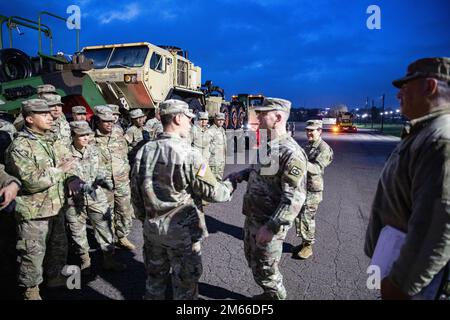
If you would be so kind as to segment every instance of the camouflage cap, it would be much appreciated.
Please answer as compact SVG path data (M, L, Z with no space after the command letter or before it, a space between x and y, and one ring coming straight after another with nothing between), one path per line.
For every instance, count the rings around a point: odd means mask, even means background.
M262 105L258 106L255 107L255 111L270 111L277 110L282 111L289 112L291 107L291 102L287 100L278 98L265 97Z
M132 120L133 119L144 117L145 117L145 115L141 109L134 109L129 112L129 115Z
M113 114L119 114L119 115L121 114L119 110L119 106L114 104L107 104L106 106L110 108Z
M392 82L395 87L401 88L403 84L411 80L418 78L422 78L427 77L434 78L445 81L450 81L450 58L446 57L438 57L434 58L425 58L417 60L408 66L407 72L406 76L403 77Z
M187 103L181 100L171 99L170 99L160 103L159 107L159 111L161 116L168 114L182 113L189 117L190 118L194 118L195 114L190 111Z
M208 112L199 112L198 117L199 120L209 120L209 116Z
M95 114L103 121L115 121L115 119L112 112L110 108L104 105L99 105L94 108L95 110Z
M72 114L86 114L87 112L86 113L86 108L83 106L73 106L72 109Z
M46 101L42 99L30 99L22 102L22 110L28 112L50 112L50 109Z
M306 129L313 129L311 130L317 129L321 129L323 128L323 124L322 120L308 120L306 123Z
M70 124L71 131L78 135L84 135L91 134L93 133L90 127L89 128L89 123L85 121L71 121Z
M59 95L46 95L44 98L44 100L46 100L50 108L51 107L58 105L63 105L62 101L61 100L61 96Z
M225 114L220 112L219 112L215 114L215 119L218 120L225 120Z
M43 84L45 85L41 85L37 86L37 93L39 94L50 93L57 94L56 89L53 85L47 84Z

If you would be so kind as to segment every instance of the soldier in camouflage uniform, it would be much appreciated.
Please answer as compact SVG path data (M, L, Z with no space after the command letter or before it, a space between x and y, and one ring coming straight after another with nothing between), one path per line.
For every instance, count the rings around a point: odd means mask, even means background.
M114 120L114 125L113 130L116 131L122 135L124 135L124 131L122 125L121 127L120 118L121 114L119 108L119 106L114 104L107 104L106 106L110 108L113 114Z
M125 134L125 138L128 142L129 150L130 151L139 144L139 142L143 140L143 136L144 126L146 118L145 114L143 113L141 109L132 109L129 114L131 120L133 124L130 128L128 128Z
M163 128L160 119L159 109L157 107L155 110L155 117L148 120L145 125L144 128L149 134L149 136L150 140L154 140L157 136L159 134L163 132Z
M209 150L210 144L209 139L209 135L206 135L206 131L208 130L208 123L209 117L208 112L199 112L199 117L198 122L191 127L191 143L193 147L200 151L202 155L205 160L209 161Z
M17 275L17 252L15 247L17 235L16 230L16 223L14 217L14 208L12 203L15 199L19 190L20 190L21 184L19 180L8 174L4 171L4 166L0 164L0 195L5 199L0 204L0 299L14 299L17 289L16 277Z
M83 106L73 106L72 109L72 115L73 121L87 121L87 112L85 107Z
M197 198L215 202L229 201L233 187L229 181L218 182L198 151L189 145L190 121L194 115L189 110L186 102L171 99L160 104L161 119L164 126L164 132L154 141L149 142L139 150L132 173L132 187L133 203L136 209L136 214L144 223L144 259L147 275L145 299L164 299L170 270L172 270L173 299L198 299L198 281L202 273L201 252L201 241L206 231L200 220L201 213L195 203Z
M37 94L39 99L44 99L44 101L46 97L49 97L57 94L56 88L52 85L48 84L43 84L45 85L41 85L37 86ZM20 112L14 121L13 124L17 130L18 131L22 130L24 125L24 120L22 114Z
M302 259L307 259L313 255L312 246L315 241L315 216L319 205L322 200L323 186L323 181L324 169L333 161L333 152L330 146L321 138L322 128L322 120L309 120L306 124L306 132L308 143L303 146L308 158L307 177L307 195L305 203L301 211L295 221L297 236L302 239L302 245L293 248L293 253Z
M107 182L113 187L113 191L105 190L109 203L114 211L114 228L115 234L118 238L117 244L121 247L130 250L134 250L135 246L126 238L130 232L132 224L133 209L131 205L129 176L130 170L127 153L128 147L125 138L116 130L114 130L114 118L110 109L106 108L96 108L97 115L99 119L98 123L98 127L95 132L95 142L100 154L101 166L105 169Z
M75 169L70 173L82 180L84 185L91 188L90 192L86 191L75 196L68 198L67 203L64 209L71 237L81 261L81 270L87 270L91 264L91 260L89 254L89 246L86 231L86 222L88 217L93 227L95 237L103 253L103 267L107 270L120 271L125 269L125 266L118 263L113 259L114 247L114 243L112 227L112 210L108 202L106 195L101 187L106 185L96 186L93 185L96 179L105 177L105 170L100 165L99 153L95 145L90 143L92 131L86 121L75 121L70 123L72 134L73 142L70 148L72 156L75 160Z
M62 111L63 104L61 101L61 96L57 95L49 95L44 97L50 109L51 114L53 118L53 123L49 133L50 135L55 141L58 140L62 141L68 148L71 143L71 136L70 127Z
M406 233L405 240L389 273L381 282L381 299L410 299L427 287L440 271L450 271L450 176L449 172L450 156L450 57L420 59L409 65L407 75L393 82L394 86L400 89L398 96L402 114L410 120L403 132L401 140L388 159L382 171L373 202L366 238L364 251L369 257L373 255L383 227L389 226ZM449 272L442 283L437 297L441 299L450 299Z
M266 165L256 164L247 169L230 175L230 179L234 182L248 181L247 188L243 203L243 213L246 217L244 228L244 247L245 255L256 283L265 291L253 299L286 299L287 293L282 281L282 276L279 270L279 264L281 259L283 242L288 231L303 205L306 197L306 173L307 161L306 154L286 130L286 122L289 116L291 103L287 100L272 98L266 98L261 106L255 106L261 130L267 130L269 139L268 152L271 162Z
M16 198L16 216L18 227L17 249L19 253L19 274L18 278L19 286L24 288L24 299L40 299L39 290L39 285L43 280L43 273L47 274L47 287L65 286L65 278L60 274L66 262L67 244L62 208L65 200L64 185L67 174L73 167L74 159L69 159L68 149L59 141L49 141L47 132L51 127L53 121L46 100L32 99L22 104L22 111L25 122L25 127L9 147L5 161L8 172L18 178L22 185L22 194ZM75 178L68 186L68 194L75 194L79 185Z
M225 162L227 147L227 139L226 135L225 130L223 126L225 119L225 113L217 113L214 119L214 123L206 132L206 139L209 143L209 165L212 171L218 180L222 180L225 167Z

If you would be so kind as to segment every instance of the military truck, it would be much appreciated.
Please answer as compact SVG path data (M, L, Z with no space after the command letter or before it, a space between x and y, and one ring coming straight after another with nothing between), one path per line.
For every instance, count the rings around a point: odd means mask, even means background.
M336 124L333 126L332 131L337 133L340 132L357 132L357 128L353 123L353 117L354 117L352 113L343 111L339 111L337 115L336 120Z
M4 113L15 114L19 112L22 101L28 99L37 97L36 87L42 84L51 84L55 86L65 105L64 113L70 114L71 107L75 105L84 105L88 111L88 118L92 115L91 106L107 103L96 85L86 73L93 66L92 61L88 60L81 54L75 54L69 57L61 53L54 54L53 37L53 30L42 22L44 17L50 17L64 22L64 28L66 28L66 18L47 12L43 11L38 14L38 20L32 20L16 16L7 17L0 15L0 111ZM13 32L20 27L35 30L38 34L38 50L36 56L30 56L21 50L13 47ZM3 29L4 25L8 31L9 39L9 48L4 47L3 40ZM50 52L43 52L43 40L50 42ZM79 30L76 29L76 50L79 51Z

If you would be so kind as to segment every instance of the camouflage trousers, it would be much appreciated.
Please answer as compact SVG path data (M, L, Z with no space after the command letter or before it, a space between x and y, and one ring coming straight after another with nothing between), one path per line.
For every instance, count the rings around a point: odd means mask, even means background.
M66 263L68 246L67 243L67 237L65 231L64 216L61 210L58 215L47 218L19 221L18 224L18 239L16 247L19 255L19 271L18 280L19 286L30 288L38 285L43 282L43 273L50 279L59 275Z
M225 167L225 162L223 165L211 166L210 167L211 171L214 175L218 181L222 181L223 180L223 176Z
M126 184L116 185L116 187L113 191L105 190L105 191L110 207L113 208L113 228L114 234L119 238L127 237L130 232L132 225L132 220L134 215L134 211L131 202L130 186L128 181Z
M319 205L322 200L322 192L309 192L308 190L306 198L305 203L296 219L295 220L295 224L297 236L303 239L303 241L314 243L315 241L315 216Z
M66 219L70 232L71 239L75 246L76 253L80 255L88 253L90 248L87 237L86 226L88 217L94 230L94 235L97 242L100 246L102 251L112 251L114 247L113 235L112 231L111 210L107 202L99 204L97 202L95 206L69 206L65 208L65 213Z
M277 300L285 300L287 295L283 282L283 278L279 269L279 265L282 254L282 246L288 230L290 226L282 226L280 230L273 238L270 242L263 246L256 243L256 235L258 230L264 224L247 217L244 226L244 251L247 262L252 271L255 282L270 296Z
M198 282L202 273L201 248L201 241L193 242L190 232L186 231L181 228L162 234L157 231L157 227L146 219L144 223L144 244L143 253L147 277L146 284L146 291L144 299L151 300L164 300L170 274L170 270L172 270L171 278L172 282L173 300L191 300L198 299Z

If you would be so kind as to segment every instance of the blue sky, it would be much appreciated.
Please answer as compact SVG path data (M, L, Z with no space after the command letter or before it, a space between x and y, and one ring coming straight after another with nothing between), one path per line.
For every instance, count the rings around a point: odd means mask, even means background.
M38 11L45 10L68 17L66 10L69 5L76 4L81 8L81 46L88 45L146 41L156 44L167 44L179 46L189 51L190 59L202 68L202 80L212 79L215 84L224 87L228 99L234 93L262 93L266 95L287 98L297 107L328 107L341 102L352 107L363 106L367 97L374 99L377 106L381 104L380 95L386 93L386 106L395 108L398 104L391 81L403 75L408 64L416 59L427 56L450 56L450 0L409 1L405 0L303 1L248 0L190 1L162 0L152 1L137 0L125 1L88 0L73 1L29 1L18 0L0 2L0 13L7 16L16 15L36 20ZM75 51L75 34L68 31L61 22L59 31L54 28L55 49L69 53ZM20 37L14 32L15 45L32 54L37 53L37 33L24 29L25 34ZM378 5L381 10L381 30L369 30L365 24L369 16L366 12L369 5ZM46 17L43 22L56 27L56 21Z

